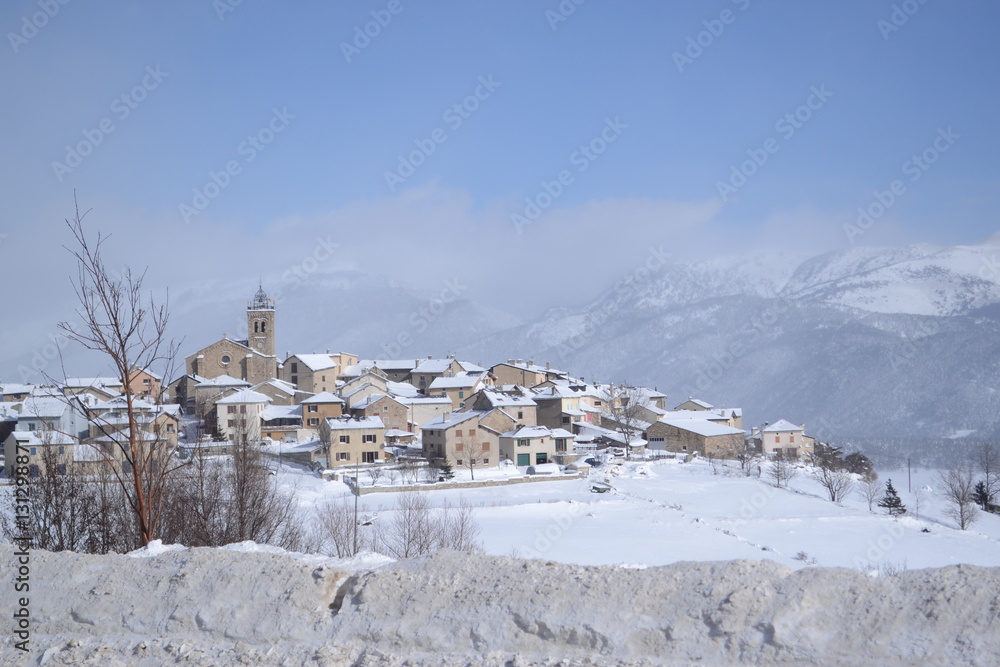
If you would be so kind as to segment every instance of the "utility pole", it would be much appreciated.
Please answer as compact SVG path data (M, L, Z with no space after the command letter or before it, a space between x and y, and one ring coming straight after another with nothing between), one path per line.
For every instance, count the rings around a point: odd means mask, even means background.
M908 484L908 492L912 494L911 464L911 461L909 455L907 458Z

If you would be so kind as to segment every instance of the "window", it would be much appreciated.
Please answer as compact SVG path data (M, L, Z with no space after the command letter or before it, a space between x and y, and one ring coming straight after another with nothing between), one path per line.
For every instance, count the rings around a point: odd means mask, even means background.
M310 413L314 413L318 412L318 406L314 404L309 404L307 410Z
M517 439L517 446L520 447L526 447L530 446L530 440L528 439Z
M779 443L781 442L781 438L780 434L776 434L775 437L775 443Z
M459 391L458 393L458 397L459 399L463 399L464 397L464 391Z
M555 448L557 452L567 452L566 438L556 438L556 446Z
M565 424L569 424L570 422L570 417L568 416L563 416L562 419L562 423Z
M464 451L464 443L458 441L455 445L455 451L458 452Z
M262 321L261 324L261 333L266 333L266 321Z
M321 376L321 381L324 382L326 381L325 375Z
M30 455L36 455L37 453L37 448L35 447L31 447L30 450Z
M234 405L230 405L228 406L227 407L227 414L235 414L236 410L236 406Z
M29 473L30 477L35 478L39 477L39 468L38 466L33 464L34 465L30 465L29 469Z
M318 422L319 422L318 418L309 418L308 421L308 425L311 426L318 426Z
M595 403L595 407L600 407L602 404L603 403L599 400L595 400L594 403Z
M166 428L166 432L169 433L174 433L175 429L174 424L172 423L167 423Z
M297 363L292 361L291 366L291 372L294 373L298 373Z
M145 379L144 378L142 384L148 386L152 385L151 384L151 380L148 378Z
M66 464L57 464L57 474L60 475L66 475L67 473L67 468Z
M478 463L477 459L470 459L470 464L474 466L475 465Z
M350 436L348 435L340 435L339 438L339 442L342 444L349 444L350 442Z
M254 331L255 333L259 333L259 322L254 322Z
M228 355L223 355L221 358L221 363L224 365L228 365L231 361L231 357Z
M246 414L246 405L240 405L239 408L240 406L239 412L242 414Z
M336 461L350 461L350 452L336 452Z
M481 444L481 448L482 452L489 452L490 450L490 443L488 442L482 442Z
M374 434L364 434L362 441L364 443L377 443L377 436Z
M59 446L58 453L60 454L64 454L65 452L65 447L63 446Z
M378 457L378 452L374 451L368 451L362 453L362 462L367 463L375 463Z
M298 383L298 379L297 375L292 375L291 378L291 383L296 384Z
M456 465L461 466L463 466L464 465L463 460L464 459L456 459Z
M517 415L518 419L524 418L523 417L523 411L518 411Z
M792 443L796 442L795 441L795 437L794 434L790 434L789 438L789 442Z
M234 421L235 420L230 419L227 423L228 428L233 428L235 424Z

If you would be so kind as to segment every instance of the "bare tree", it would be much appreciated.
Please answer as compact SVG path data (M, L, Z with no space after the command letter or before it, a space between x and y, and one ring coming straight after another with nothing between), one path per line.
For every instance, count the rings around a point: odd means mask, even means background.
M357 554L354 536L356 520L353 505L344 499L339 499L328 501L317 509L317 518L328 545L326 552L335 557L346 558Z
M975 485L974 474L971 466L956 466L938 475L938 479L943 488L945 498L949 502L949 506L946 510L946 515L953 519L959 526L961 530L966 530L968 526L978 518L979 510L974 499L974 489Z
M972 451L970 457L972 462L984 476L984 489L990 503L1000 490L1000 451L995 444L988 442L981 442Z
M828 444L818 443L811 458L814 465L813 476L826 490L832 502L839 503L844 499L853 487L853 479L850 473L843 470L843 461L840 454L841 449Z
M864 477L858 487L859 493L866 501L870 512L872 511L875 504L882 492L882 486L878 481L877 475Z
M138 371L155 367L169 366L176 355L177 345L166 338L168 311L166 304L157 304L152 297L144 298L142 285L145 273L136 275L127 267L119 273L108 269L103 258L102 246L108 237L98 234L93 242L86 234L81 213L77 204L74 218L65 220L75 240L75 247L69 249L77 262L77 276L73 284L80 306L78 311L82 324L59 323L59 327L67 337L108 358L123 388L127 426L111 438L113 452L98 449L124 493L128 505L135 516L138 540L144 545L156 538L169 476L176 469L161 438L143 436L132 381Z
M615 429L622 435L627 457L631 457L631 443L642 425L641 414L648 401L645 392L640 388L623 383L618 385L609 384L605 392L607 410Z
M792 463L783 456L779 454L774 457L768 469L768 476L773 482L776 487L786 487L789 481L795 477L798 472Z
M456 445L456 452L457 456L462 456L462 465L470 470L471 479L474 481L475 466L479 465L484 454L488 457L487 451L482 443L476 440L470 440L459 443L462 447L460 450ZM436 470L434 474L434 480L437 476Z
M735 457L739 465L740 470L745 477L759 475L760 465L762 455L753 450L748 448L744 448L736 453Z

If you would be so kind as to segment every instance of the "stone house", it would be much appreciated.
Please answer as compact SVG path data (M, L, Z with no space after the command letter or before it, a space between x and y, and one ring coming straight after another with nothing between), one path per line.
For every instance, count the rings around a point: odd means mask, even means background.
M376 463L385 461L385 427L380 417L366 417L362 418L342 417L323 420L319 429L320 439L327 451L328 467L365 463Z

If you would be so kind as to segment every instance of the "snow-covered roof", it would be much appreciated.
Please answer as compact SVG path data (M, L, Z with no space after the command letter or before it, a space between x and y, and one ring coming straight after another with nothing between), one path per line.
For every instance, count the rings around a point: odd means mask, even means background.
M427 422L420 428L423 430L442 430L480 416L484 413L480 411L465 411L461 412L455 412L438 415Z
M415 373L441 374L448 370L456 359L450 358L444 359L422 359L413 371Z
M342 398L348 399L366 389L371 388L379 389L379 387L369 382L365 382L360 385L346 392L342 390L341 391Z
M685 403L689 402L697 405L707 410L711 410L714 406L705 401L698 399L689 397ZM675 409L679 409L679 407Z
M415 359L399 359L395 360L376 360L374 363L375 366L383 370L402 371L410 371L417 367L418 361Z
M781 418L780 420L768 426L763 429L764 432L776 432L799 431L804 431L804 425L797 425Z
M571 432L561 428L557 428L550 431L553 438L566 438L573 439L577 436Z
M68 408L66 399L46 396L29 396L24 399L18 416L20 420L36 418L40 419L47 418L58 418L63 416L66 412Z
M127 409L128 403L126 396L117 396L106 401L99 402L92 406L92 410L99 411L120 410ZM137 397L133 397L132 404L134 411L151 411L157 408L155 403Z
M200 382L196 386L196 388L205 387L223 387L240 386L249 387L250 383L240 379L224 374L214 378Z
M472 388L482 380L481 375L473 375L463 372L450 377L438 377L429 385L429 389L469 388Z
M346 402L341 397L329 392L320 392L300 402L303 404L321 404L342 403Z
M722 415L718 410L713 409L709 410L683 410L667 411L657 420L662 422L671 421L690 420L713 421L728 419L728 416Z
M301 419L302 415L302 409L301 405L269 405L264 408L261 416L264 421L270 421L276 419Z
M388 392L395 397L405 397L418 398L422 395L416 387L410 383L402 382L402 383L390 381L386 383Z
M297 391L295 385L285 381L277 379L270 379L255 385L252 389L257 390L266 386L269 386L289 396L294 396Z
M384 424L379 416L375 416L358 418L352 417L329 418L326 420L331 430L378 429L384 429Z
M5 394L16 395L33 393L34 385L29 384L9 383L0 384L0 394Z
M386 430L385 435L387 437L406 437L415 435L411 432L398 429L392 428Z
M420 405L451 405L452 401L447 397L423 397L425 396L409 397L398 396L394 398L400 403L407 406Z
M690 419L685 419L671 420L663 419L662 422L676 428L697 434L706 437L737 434L744 434L744 431L725 425L706 420Z
M69 435L53 431L47 431L43 433L36 431L13 431L10 437L14 437L19 444L26 446L65 445L75 444L76 440Z
M468 372L484 373L488 370L483 367L473 363L465 361L458 361L458 364L462 367L463 371Z
M91 387L104 390L107 389L118 389L122 388L122 383L118 378L110 377L79 377L77 378L67 378L63 384L68 388L86 388Z
M522 426L514 430L502 434L500 437L525 439L530 438L550 437L553 433L549 428L542 426Z
M273 400L264 394L247 389L237 391L237 392L217 401L216 404L250 404L269 403Z
M334 368L338 365L329 354L295 354L288 358L290 359L293 357L299 360L307 368L312 371L319 371ZM287 358L285 363L289 362Z
M538 406L530 396L517 394L500 392L487 389L481 393L489 402L493 407L530 406Z

